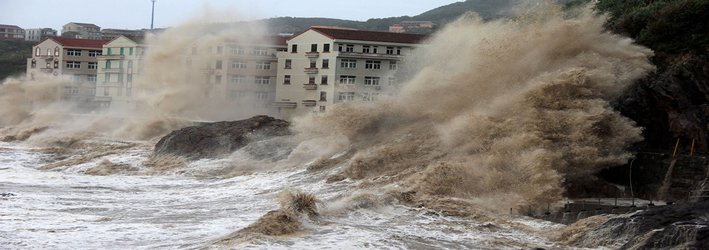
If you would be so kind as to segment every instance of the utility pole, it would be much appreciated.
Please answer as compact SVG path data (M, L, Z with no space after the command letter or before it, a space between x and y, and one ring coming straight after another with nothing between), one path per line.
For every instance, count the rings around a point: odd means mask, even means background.
M154 14L155 4L156 0L151 0L152 4L152 9L151 20L151 24L150 29L153 30L154 28Z

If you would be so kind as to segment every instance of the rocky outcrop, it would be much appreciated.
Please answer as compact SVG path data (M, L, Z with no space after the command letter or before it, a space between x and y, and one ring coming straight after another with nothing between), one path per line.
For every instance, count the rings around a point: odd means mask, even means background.
M289 125L291 125L286 121L267 116L256 116L249 119L234 121L226 121L210 123L205 123L180 129L172 132L159 140L154 149L154 155L174 155L193 160L204 158L213 158L228 154L253 142L263 141L276 136L290 135Z
M655 207L630 214L614 216L604 222L591 226L592 230L573 235L569 234L563 235L574 245L581 247L597 247L601 246L620 249L709 249L709 203L689 203L666 206ZM568 228L586 227L581 225L589 221L581 220ZM597 216L585 220L598 220Z

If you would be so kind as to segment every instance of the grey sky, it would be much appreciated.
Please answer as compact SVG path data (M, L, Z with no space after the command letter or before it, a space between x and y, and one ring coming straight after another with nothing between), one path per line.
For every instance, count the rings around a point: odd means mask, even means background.
M249 0L156 0L155 27L165 27L177 25L208 10L212 11L208 16L218 16L223 21L250 20L271 17L289 16L298 17L322 17L357 20L395 16L416 15L436 7L456 2L456 0L364 0L352 1L330 0ZM150 22L151 0L0 0L0 24L14 24L26 29L31 28L50 27L61 31L61 26L69 22L80 22L93 23L103 28L132 29L149 28Z

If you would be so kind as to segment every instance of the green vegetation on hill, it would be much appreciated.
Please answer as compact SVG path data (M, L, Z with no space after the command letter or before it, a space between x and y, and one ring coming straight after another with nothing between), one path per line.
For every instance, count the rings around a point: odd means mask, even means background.
M0 40L0 83L7 77L21 74L26 71L26 63L31 54L32 47L34 43L25 41L4 40Z
M635 39L637 43L644 45L654 50L658 55L657 64L668 54L672 54L689 52L699 55L707 55L709 51L709 27L706 22L709 18L709 1L705 0L600 0L596 6L598 11L610 13L608 27L616 32L629 36ZM588 0L576 0L569 3L569 5L579 5L588 2Z

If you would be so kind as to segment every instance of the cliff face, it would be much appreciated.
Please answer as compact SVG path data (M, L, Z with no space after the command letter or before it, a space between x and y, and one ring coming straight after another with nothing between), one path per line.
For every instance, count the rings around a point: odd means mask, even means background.
M704 153L709 153L709 91L709 58L704 55L697 55L692 53L672 56L664 67L659 68L657 72L636 83L618 100L617 107L624 115L632 119L645 128L644 133L645 141L638 145L640 151L664 151L673 150L676 137L680 139L680 152L688 153L693 139L695 143L695 152Z

